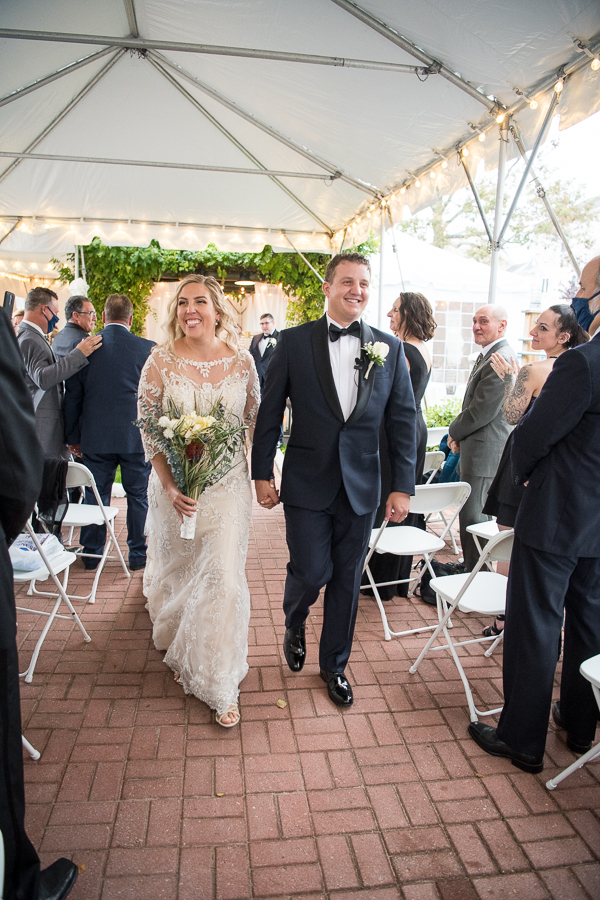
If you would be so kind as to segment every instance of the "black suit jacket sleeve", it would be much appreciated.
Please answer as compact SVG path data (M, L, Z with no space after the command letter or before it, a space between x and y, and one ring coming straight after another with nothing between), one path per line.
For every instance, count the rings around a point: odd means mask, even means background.
M413 391L402 345L400 345L393 386L384 414L384 422L388 445L388 454L391 466L391 491L415 495L416 442L416 410Z
M532 408L521 420L514 433L511 455L512 474L516 484L521 484L528 480L538 463L547 456L556 444L573 431L592 402L593 382L587 357L576 350L569 350L558 357L550 374Z
M63 404L63 411L65 435L65 442L69 445L78 445L81 441L81 426L80 421L83 407L85 376L88 370L87 367L74 375L65 382L65 392Z
M278 442L289 388L287 343L283 332L271 357L254 433L252 456L252 479L257 480L268 480L273 477L273 463Z
M43 464L42 450L36 435L35 420L31 395L26 385L24 366L12 326L4 310L0 310L0 523L9 544L20 533L39 495L42 480Z

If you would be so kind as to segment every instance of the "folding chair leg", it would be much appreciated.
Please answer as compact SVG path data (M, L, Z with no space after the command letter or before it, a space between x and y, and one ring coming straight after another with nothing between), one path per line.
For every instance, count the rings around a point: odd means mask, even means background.
M492 653L499 643L503 641L503 637L504 631L503 633L503 629L488 649L485 651L484 656L487 658L491 657Z
M40 758L41 754L30 744L26 738L22 734L22 744L25 749L28 753L32 759L37 760Z
M558 785L561 782L574 772L590 761L594 759L600 755L600 743L598 743L568 767L553 778L546 782L546 787L550 790L554 790Z
M131 578L131 574L126 564L121 550L118 544L116 537L114 533L113 523L110 521L106 524L110 534L111 541L115 548L122 565L124 572L127 577Z

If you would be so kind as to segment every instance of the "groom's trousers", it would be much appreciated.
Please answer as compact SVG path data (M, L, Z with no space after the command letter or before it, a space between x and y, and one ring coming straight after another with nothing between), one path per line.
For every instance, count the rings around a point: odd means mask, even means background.
M288 564L283 605L286 618L286 627L298 627L303 625L321 589L325 585L323 624L320 642L319 663L321 669L329 672L340 673L344 671L351 652L363 566L375 512L359 515L354 512L342 485L335 499L326 509L315 511L285 504L286 531L290 560Z

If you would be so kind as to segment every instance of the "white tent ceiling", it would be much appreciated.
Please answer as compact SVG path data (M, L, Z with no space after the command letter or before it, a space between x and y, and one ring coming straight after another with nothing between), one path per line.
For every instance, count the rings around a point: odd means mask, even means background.
M0 21L0 153L0 213L6 230L22 219L1 250L59 253L98 234L107 244L143 245L156 236L163 246L200 250L211 240L224 250L259 250L267 242L279 248L328 251L341 239L341 230L361 214L354 236L361 238L369 230L368 207L390 198L395 220L407 201L413 210L427 204L436 184L446 191L464 185L464 173L456 164L455 147L478 135L468 125L490 130L486 144L471 141L471 158L496 161L498 105L513 110L530 144L548 105L558 70L565 65L568 77L559 107L562 128L600 109L600 72L591 71L588 58L573 45L577 38L595 53L600 43L600 3L596 0L419 0L302 0L28 0L3 0ZM451 159L419 188L414 179L436 161L435 150ZM515 86L540 101L535 112L515 92ZM70 65L89 56L94 59L79 66ZM48 78L66 65L66 75ZM42 79L42 86L21 90Z

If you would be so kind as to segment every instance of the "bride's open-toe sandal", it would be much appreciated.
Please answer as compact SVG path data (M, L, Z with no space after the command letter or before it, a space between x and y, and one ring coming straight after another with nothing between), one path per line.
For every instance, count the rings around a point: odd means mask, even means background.
M504 615L498 615L493 623L485 628L482 632L483 636L490 638L491 637L496 637L502 634L504 627ZM498 623L501 623L502 627L498 627Z
M240 721L240 712L238 707L231 705L223 714L216 713L216 722L223 727L228 728L236 726ZM227 718L233 721L223 721Z

